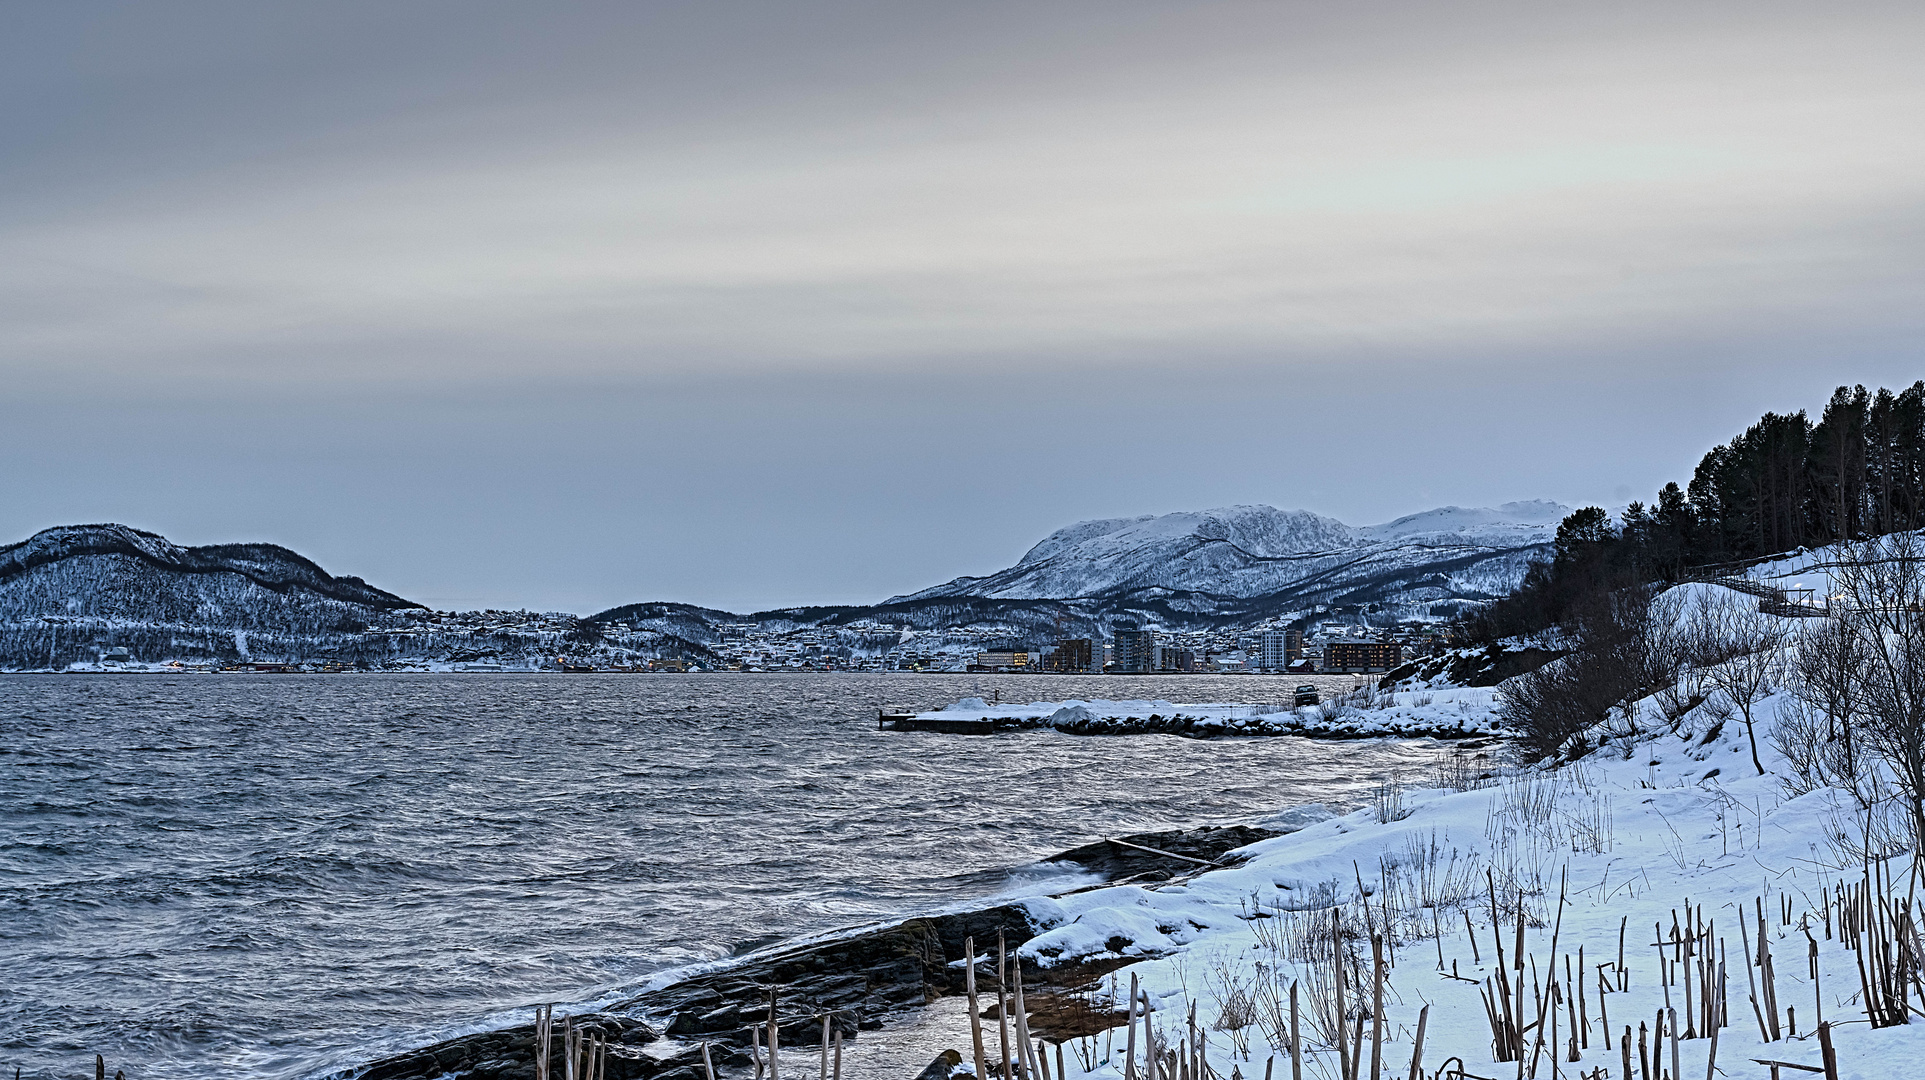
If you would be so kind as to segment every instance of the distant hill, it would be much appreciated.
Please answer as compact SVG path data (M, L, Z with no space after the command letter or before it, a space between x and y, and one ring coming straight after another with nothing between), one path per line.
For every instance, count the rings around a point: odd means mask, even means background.
M564 654L620 665L665 655L711 663L710 646L737 632L820 631L819 642L871 654L891 646L901 630L1007 634L1012 640L1043 640L1060 633L1106 635L1122 619L1176 631L1233 627L1327 611L1441 617L1512 591L1531 560L1545 555L1566 508L1549 502L1521 502L1493 508L1439 508L1370 527L1355 527L1305 511L1253 506L1081 522L1046 536L1010 568L982 577L965 577L873 605L786 608L743 615L674 603L627 604L584 619L560 613L434 611L352 576L335 576L293 551L265 543L180 547L153 533L115 524L57 527L0 549L0 669L61 669L124 653L131 662L335 661L364 667L498 665L513 668L551 666Z
M0 549L0 666L43 667L97 659L103 648L125 649L137 657L281 660L354 647L371 621L421 605L371 586L357 577L335 577L297 553L271 544L244 544L180 547L153 533L115 524L56 527Z

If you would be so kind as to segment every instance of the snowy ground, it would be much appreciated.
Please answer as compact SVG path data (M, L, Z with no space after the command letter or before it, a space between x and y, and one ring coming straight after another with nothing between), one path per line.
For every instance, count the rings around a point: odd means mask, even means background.
M1515 768L1491 776L1441 760L1434 774L1382 792L1372 805L1251 846L1246 864L1156 886L1122 885L1028 903L1048 929L1021 949L1046 964L1123 955L1142 959L1118 973L1117 986L1139 978L1152 1002L1151 1024L1174 1045L1188 1036L1191 1009L1206 1037L1209 1068L1222 1077L1289 1076L1287 1014L1290 986L1300 989L1306 1077L1339 1078L1338 1054L1314 1013L1329 1011L1331 920L1341 926L1351 970L1350 1017L1358 1016L1356 982L1369 989L1372 930L1390 942L1382 1075L1409 1077L1420 1010L1429 1007L1421 1064L1429 1077L1451 1062L1472 1077L1624 1077L1620 1040L1630 1031L1633 1076L1646 1080L1770 1075L1754 1058L1819 1065L1818 1020L1830 1021L1842 1078L1925 1077L1925 1022L1872 1029L1861 988L1860 953L1847 947L1836 890L1865 881L1868 849L1882 867L1894 909L1907 898L1912 859L1889 819L1865 816L1848 792L1826 788L1791 798L1781 778L1790 771L1765 738L1785 694L1761 700L1755 713L1766 776L1755 770L1742 721L1702 706L1669 721L1653 698L1621 717L1602 748L1562 768ZM1558 981L1556 1019L1530 1031L1526 1061L1497 1061L1483 988L1496 972L1498 943L1515 964L1519 907L1524 912L1522 1006L1528 1024ZM1702 925L1726 966L1714 1072L1703 1010L1702 968L1664 962L1675 927ZM1009 716L1078 706L1100 715L1172 710L1220 721L1229 733L1272 716L1247 706L1084 701L967 710ZM1395 695L1386 716L1479 713L1489 723L1491 691L1456 690ZM1069 1078L1123 1076L1125 1028L1070 1045ZM1644 1076L1637 1048L1668 1004L1687 1037L1655 1054L1661 1075ZM1774 1040L1756 958L1761 911L1772 960L1779 1037ZM1365 1024L1363 1077L1369 1077L1370 1025ZM1576 1060L1567 1043L1576 1022Z

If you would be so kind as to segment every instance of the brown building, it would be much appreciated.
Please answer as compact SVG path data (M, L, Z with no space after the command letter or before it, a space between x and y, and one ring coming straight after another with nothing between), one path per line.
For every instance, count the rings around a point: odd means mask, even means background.
M1327 673L1370 672L1387 671L1401 664L1401 646L1394 642L1357 641L1353 642L1331 642L1324 645L1322 670Z
M1093 641L1087 638L1060 640L1055 647L1044 659L1045 670L1060 673L1077 673L1092 671ZM1100 663L1096 667L1100 672Z

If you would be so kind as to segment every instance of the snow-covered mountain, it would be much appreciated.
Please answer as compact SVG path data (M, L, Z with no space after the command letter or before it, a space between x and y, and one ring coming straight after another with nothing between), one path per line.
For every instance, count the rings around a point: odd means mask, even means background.
M1082 522L1053 533L1030 549L1013 567L984 577L966 577L888 601L887 605L907 605L947 598L1018 600L1100 600L1126 606L1132 601L1152 601L1191 611L1250 609L1254 600L1269 608L1378 603L1406 613L1502 595L1516 586L1530 560L1546 552L1567 507L1532 500L1490 508L1443 507L1370 527L1355 527L1306 511L1248 504L1204 511Z
M124 654L132 661L333 661L360 666L495 664L520 668L550 664L563 652L622 664L657 655L695 656L745 625L767 634L807 631L869 650L884 630L994 632L1014 640L1065 633L1102 633L1117 620L1128 619L1173 630L1231 627L1308 614L1322 607L1394 615L1441 616L1512 591L1533 559L1545 555L1565 508L1546 501L1480 509L1445 507L1361 529L1311 512L1252 506L1082 522L1051 533L1009 568L984 577L966 577L875 605L798 608L742 615L676 604L630 604L584 619L561 613L432 611L352 577L337 577L288 549L259 543L182 548L154 534L120 525L61 526L0 549L0 669L60 669Z

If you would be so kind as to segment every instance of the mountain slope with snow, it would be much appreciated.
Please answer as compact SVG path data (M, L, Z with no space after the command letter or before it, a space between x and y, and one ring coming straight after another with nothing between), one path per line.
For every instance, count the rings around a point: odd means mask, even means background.
M1010 568L983 577L963 578L888 601L892 605L961 597L1017 601L1087 599L1122 601L1158 598L1191 607L1225 602L1232 608L1263 600L1268 607L1380 603L1411 612L1442 603L1489 599L1514 589L1531 559L1544 555L1567 508L1548 502L1512 502L1496 508L1441 508L1362 529L1306 511L1244 505L1204 511L1082 522L1047 536Z

